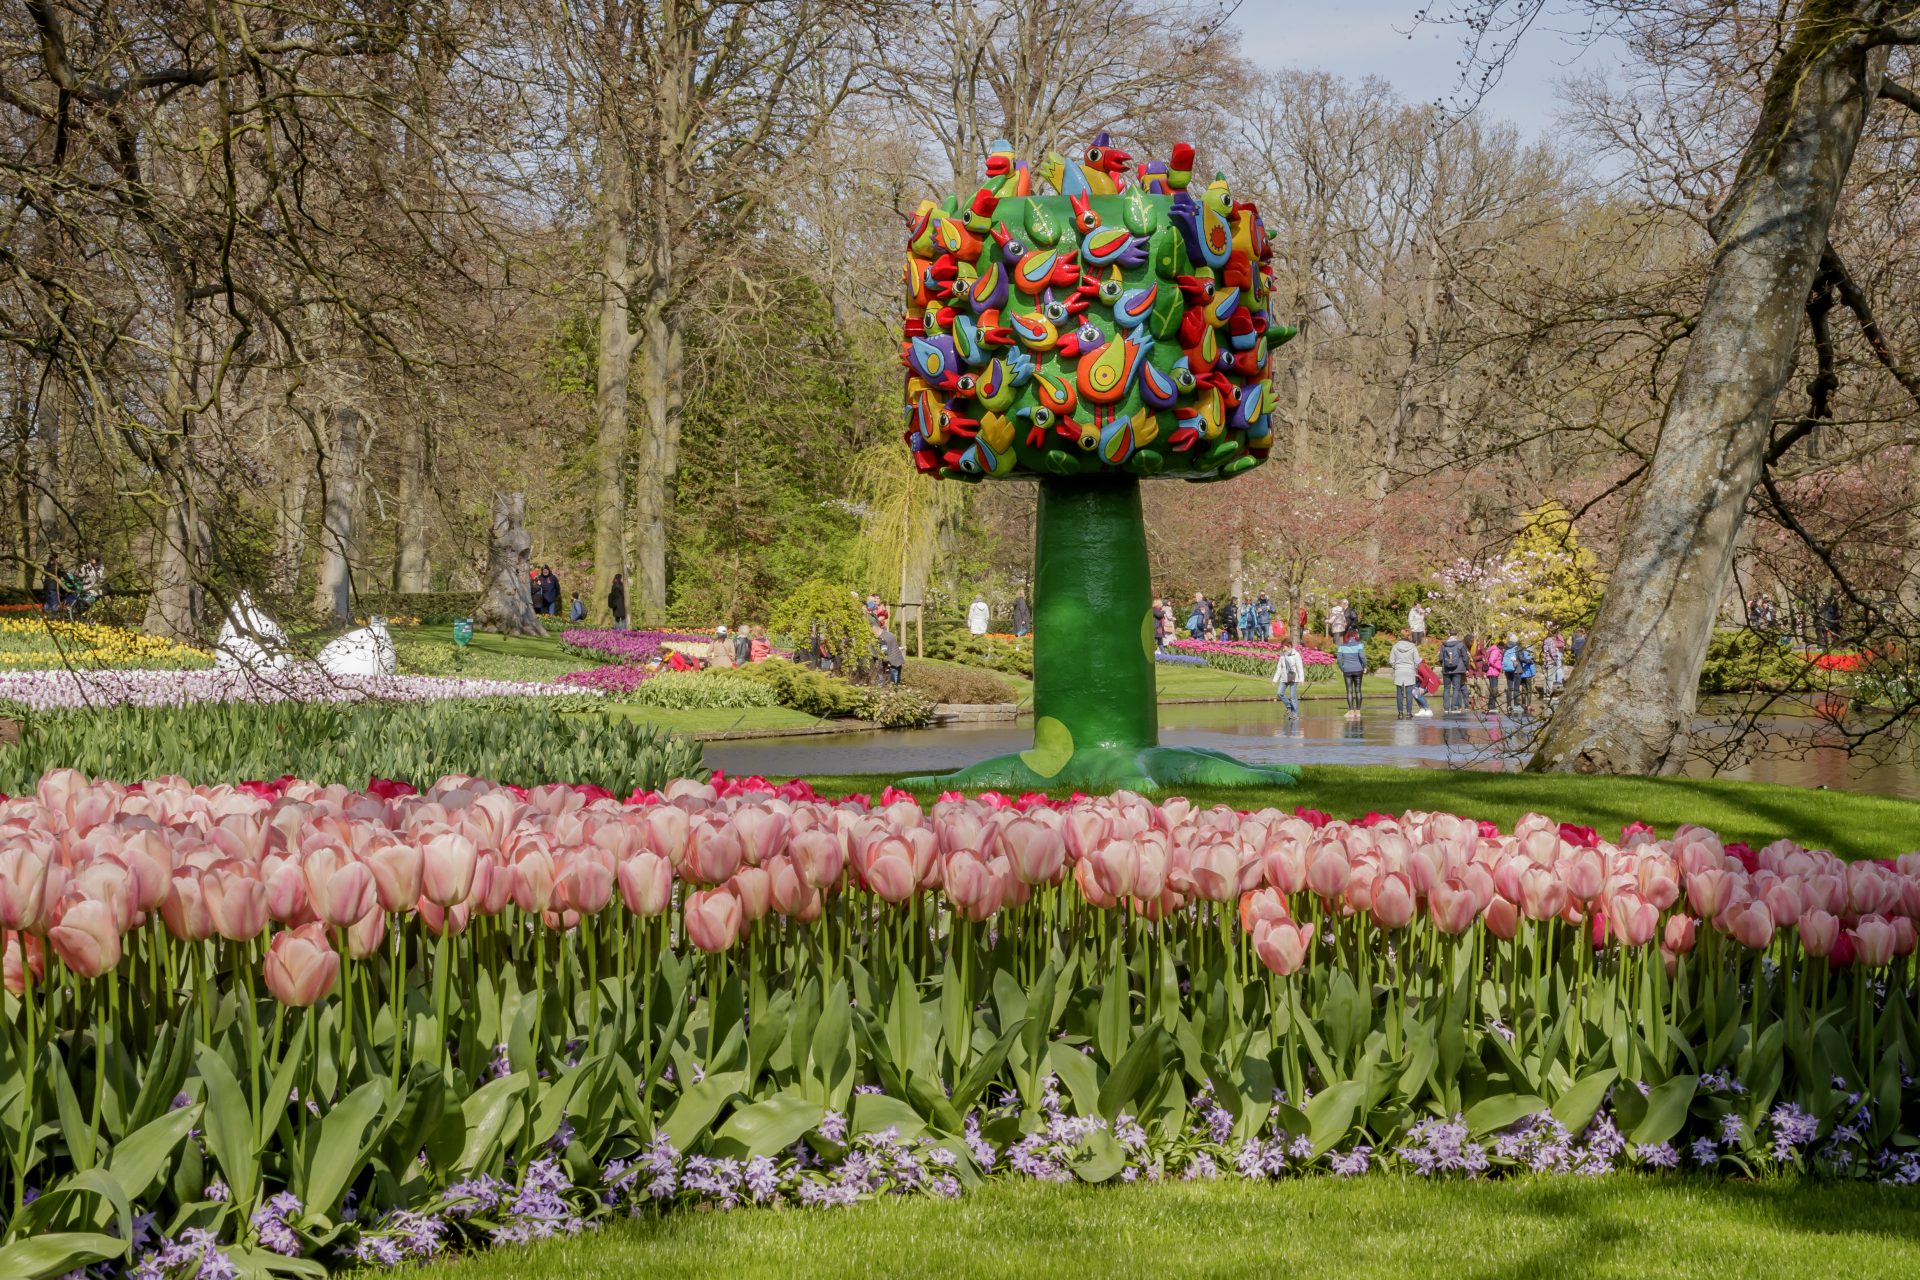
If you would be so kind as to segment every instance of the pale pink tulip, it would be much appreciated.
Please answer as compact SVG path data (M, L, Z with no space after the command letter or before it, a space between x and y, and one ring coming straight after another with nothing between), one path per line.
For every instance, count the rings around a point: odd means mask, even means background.
M1892 925L1884 918L1877 915L1868 915L1861 918L1849 932L1853 940L1855 956L1859 963L1871 969L1888 965L1895 953L1895 935Z
M1698 921L1694 917L1683 915L1673 915L1668 918L1664 927L1662 942L1663 949L1674 955L1684 955L1690 953L1696 946Z
M830 831L814 828L796 835L790 843L790 854L801 877L809 886L824 891L836 888L841 880L845 863L845 850L838 835Z
M1519 906L1511 900L1497 895L1485 907L1482 918L1490 934L1504 941L1512 941L1517 935L1521 916Z
M867 887L886 902L896 904L906 901L915 892L916 882L910 852L905 843L892 836L880 843L878 852L867 866L865 876Z
M1445 934L1456 936L1464 933L1472 924L1479 910L1479 905L1474 891L1457 879L1450 878L1434 886L1429 899L1430 914L1435 927Z
M1284 920L1292 918L1284 897L1275 888L1267 887L1247 892L1240 897L1239 915L1242 931L1251 934L1260 920Z
M1395 930L1406 927L1416 915L1417 903L1411 880L1407 876L1397 873L1387 873L1374 881L1370 911L1374 920L1382 929Z
M519 856L511 865L513 902L524 912L535 915L545 912L553 905L556 870L552 857L545 849L531 848Z
M784 815L753 806L740 808L728 821L743 852L744 861L758 867L786 845L790 823Z
M53 844L42 834L24 833L0 846L0 927L25 932L36 932L45 924L53 895L49 894L49 876L53 854Z
M773 910L782 916L807 922L817 920L823 912L824 905L821 892L807 883L790 857L777 857L769 863L770 891Z
M386 912L376 909L371 911L346 929L347 950L349 957L355 960L364 960L378 952L385 938L387 929Z
M355 922L377 907L378 903L372 872L348 851L337 846L327 844L306 854L303 861L308 897L315 914L324 922L335 927L344 927Z
M997 899L997 888L993 874L985 862L969 850L961 849L953 852L947 862L944 880L945 891L949 899L962 909L970 909Z
M1534 921L1546 921L1559 917L1568 907L1569 895L1565 885L1547 868L1533 867L1522 874L1519 904L1527 918Z
M0 953L4 962L4 987L10 993L18 997L25 993L29 969L33 983L37 988L44 980L45 964L43 939L37 935L7 931L0 935Z
M218 864L202 875L201 886L214 929L225 939L241 941L259 937L265 930L268 918L268 893L265 885L233 864Z
M406 910L421 896L424 866L424 854L421 848L413 844L389 839L371 850L364 860L374 878L379 905L386 912L400 912Z
M654 853L667 859L670 865L678 869L684 860L690 838L690 818L685 810L672 805L648 807L644 820L645 843Z
M1254 942L1255 954L1267 968L1283 977L1291 975L1301 967L1305 960L1313 937L1315 926L1311 924L1302 925L1288 920L1273 921L1263 920L1256 924Z
M1631 892L1623 891L1605 900L1605 915L1610 932L1627 947L1642 947L1651 942L1657 932L1659 911L1654 905Z
M690 893L687 898L684 911L684 920L687 937L699 949L711 953L725 951L735 943L740 935L744 920L741 903L728 889L721 887Z
M1306 886L1327 904L1331 904L1344 894L1352 870L1346 850L1340 844L1328 842L1320 844L1308 852Z
M1605 879L1605 867L1599 855L1591 849L1583 849L1579 853L1563 862L1562 880L1570 897L1581 904L1591 903L1601 893Z
M771 906L771 878L766 868L757 866L743 866L727 883L740 901L744 920L749 923L764 918Z
M1005 825L998 834L998 847L1007 857L1014 875L1027 885L1057 883L1062 873L1066 856L1066 845L1062 833L1030 818L1019 818Z
M1837 917L1821 909L1815 908L1802 913L1798 921L1798 934L1802 948L1808 956L1818 958L1829 956L1839 938L1841 924Z
M711 886L723 883L743 864L743 850L739 836L723 826L695 824L689 841L684 871L688 879L694 883Z
M47 934L48 940L64 964L81 978L96 978L112 970L119 962L121 955L121 929L113 906L97 899L82 899L67 905Z
M619 865L616 875L621 896L629 911L640 917L653 917L664 913L670 903L672 884L672 868L666 857L643 850Z
M1725 914L1726 932L1743 945L1756 950L1763 949L1770 943L1774 930L1774 922L1770 912L1763 902L1747 901L1728 908Z
M416 910L423 927L436 936L458 937L465 932L470 922L471 908L463 903L447 909L423 897L416 905Z
M428 839L422 848L422 897L440 907L448 907L464 902L472 890L478 851L474 843L465 835L455 832L445 832Z
M330 944L322 924L315 922L294 929L281 931L272 937L264 964L264 980L268 991L283 1004L298 1008L308 1007L325 998L332 990L342 961Z
M205 892L204 872L188 867L177 870L170 880L168 898L161 904L160 913L170 933L181 941L202 941L212 936L217 928Z
M1735 876L1727 870L1708 870L1689 875L1686 887L1687 899L1695 914L1703 918L1717 918L1734 899Z

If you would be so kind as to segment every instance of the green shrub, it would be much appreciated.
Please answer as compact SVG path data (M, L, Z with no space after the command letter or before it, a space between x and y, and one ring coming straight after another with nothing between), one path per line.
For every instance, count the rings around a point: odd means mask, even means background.
M770 659L733 671L734 677L764 683L773 689L781 705L821 718L836 718L854 716L860 705L861 690L845 681L817 670L779 659Z
M936 703L920 691L902 686L887 685L866 690L861 694L858 711L859 717L885 728L919 728L932 723Z
M648 679L622 698L624 702L667 709L736 708L780 706L780 699L775 689L765 682L745 678L729 673L694 673L664 672Z
M544 697L417 704L240 703L39 713L24 724L20 743L0 753L0 792L29 792L46 769L71 767L93 776L130 782L175 773L198 783L229 783L293 775L313 781L363 787L370 777L394 778L422 788L448 773L469 774L525 787L550 782L591 783L625 796L635 789L656 789L671 778L704 776L700 746L625 717L570 715Z
M1745 692L1789 692L1814 687L1818 670L1791 649L1776 640L1745 629L1716 631L1710 641L1699 681L1699 692L1710 694Z
M974 636L963 630L944 631L928 639L926 649L929 657L1031 677L1033 660L1032 637L1027 637L1013 640Z
M1012 702L1015 697L1013 691L1001 681L987 672L943 665L909 658L903 672L903 684L925 694L936 703L961 704L983 704Z
M1389 665L1389 655L1393 645L1397 639L1397 634L1379 630L1371 639L1366 641L1364 646L1368 671L1376 671Z

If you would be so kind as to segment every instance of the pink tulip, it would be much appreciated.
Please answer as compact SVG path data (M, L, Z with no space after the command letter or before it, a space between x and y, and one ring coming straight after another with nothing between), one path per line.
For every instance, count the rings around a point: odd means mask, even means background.
M112 970L119 962L121 955L121 932L114 908L108 903L94 899L83 899L66 906L55 925L48 930L48 940L64 964L77 975L84 978L96 978Z
M589 845L572 849L564 860L556 891L557 898L564 907L582 915L596 914L607 906L613 895L616 874L612 855L596 846Z
M656 853L642 851L620 864L616 873L620 894L629 911L641 918L657 916L665 912L670 902L672 885L671 867L666 858Z
M543 913L553 904L556 870L552 858L544 849L530 848L524 852L511 864L512 886L512 899L523 912L532 915Z
M25 932L36 932L45 924L52 896L48 892L53 853L51 843L43 837L24 832L20 837L9 839L0 850L0 927Z
M446 909L424 897L416 904L416 910L423 927L435 936L457 937L465 932L470 922L471 908L463 903Z
M1893 931L1893 953L1897 956L1904 956L1912 954L1920 942L1920 934L1917 934L1914 920L1910 917L1903 916L1891 919L1890 924Z
M1707 870L1688 875L1686 889L1688 902L1697 916L1710 919L1717 918L1733 899L1735 881L1732 873L1725 870Z
M348 851L337 846L326 845L309 852L303 859L308 898L316 915L323 921L336 927L344 927L355 922L377 907L377 897L372 872Z
M1568 908L1569 896L1566 887L1549 869L1534 866L1522 874L1520 905L1527 918L1534 921L1546 921L1558 917Z
M315 922L275 934L270 943L264 966L264 980L268 991L285 1005L298 1008L310 1007L332 991L342 962L328 941L323 924Z
M866 868L865 880L868 888L887 903L900 904L913 895L917 884L910 852L905 843L892 836L880 842L880 852L876 854Z
M1274 921L1291 919L1290 911L1284 898L1276 889L1269 887L1254 890L1242 895L1239 906L1239 915L1242 931L1251 934L1260 920Z
M773 910L782 916L807 922L818 920L823 913L824 904L820 890L808 884L789 857L777 857L769 863L771 901Z
M684 860L690 838L691 825L689 815L684 809L670 805L658 805L647 809L644 819L645 844L655 853L667 859L670 865L678 870Z
M33 984L38 987L44 980L45 963L43 939L36 935L7 931L0 935L0 955L3 959L5 989L16 997L25 994L29 968Z
M1815 908L1802 913L1798 921L1798 933L1802 948L1808 956L1818 958L1826 957L1831 954L1840 935L1841 924L1837 917L1821 909Z
M1416 914L1417 903L1411 880L1401 873L1388 873L1374 881L1370 912L1376 923L1383 929L1394 930L1406 927Z
M1429 902L1430 914L1435 927L1445 934L1456 936L1464 933L1472 924L1479 911L1479 905L1474 891L1457 879L1450 878L1434 886Z
M1763 949L1770 943L1774 930L1774 923L1770 912L1763 902L1748 901L1731 906L1725 913L1726 931L1743 945L1756 950Z
M993 874L986 863L970 850L956 850L949 858L945 870L944 885L947 896L958 907L967 910L997 900L997 887Z
M212 936L217 928L206 896L204 873L191 867L183 867L175 872L170 881L168 898L160 906L161 916L171 934L182 941L202 941Z
M1089 859L1113 837L1107 817L1103 812L1084 802L1066 811L1064 827L1062 833L1066 847L1076 863Z
M730 878L743 863L743 849L738 835L724 827L703 824L694 826L689 843L684 871L688 879L695 883L710 886L720 884Z
M1892 925L1884 917L1869 915L1861 918L1850 932L1853 941L1855 956L1862 965L1871 968L1883 967L1889 963L1895 953L1895 935Z
M1343 896L1352 871L1346 850L1337 843L1322 843L1309 852L1307 862L1307 887L1329 905Z
M1268 883L1284 894L1299 893L1306 886L1306 864L1304 847L1298 839L1285 838L1275 847L1270 836L1269 847L1262 857L1262 866Z
M519 886L519 877L513 865L502 860L502 854L484 853L476 857L472 885L465 903L473 912L483 917L495 917L504 912Z
M1305 960L1313 937L1315 926L1311 924L1300 925L1292 921L1263 921L1256 923L1254 942L1256 955L1265 966L1282 977L1291 975L1301 967Z
M374 878L378 902L383 911L396 913L406 910L421 896L424 866L424 853L418 846L396 840L390 840L371 850L364 860Z
M1076 862L1073 867L1072 878L1082 895L1089 904L1101 909L1113 909L1119 901L1108 892L1095 862L1090 859Z
M1664 950L1674 955L1686 955L1695 948L1697 937L1697 919L1683 915L1672 915L1667 920L1663 932L1662 945Z
M1226 902L1236 897L1239 891L1239 854L1237 845L1230 841L1216 839L1204 842L1190 850L1186 881L1195 896L1206 901Z
M356 960L364 960L377 953L386 936L387 926L386 913L378 909L370 911L346 929L347 952L350 958Z
M839 836L829 831L816 828L797 834L790 843L790 855L800 876L809 886L823 891L832 890L838 886L844 871L845 851Z
M422 871L421 892L424 899L444 908L464 902L472 890L478 851L473 842L465 835L455 832L448 832L431 837L422 848Z
M741 903L744 920L750 923L762 919L771 907L771 878L766 868L755 866L743 866L727 883Z
M1061 833L1031 818L1021 818L1009 823L1000 830L998 837L999 850L1007 857L1014 875L1023 883L1030 885L1057 883L1062 873L1066 856L1066 843Z
M1657 932L1659 911L1653 904L1630 892L1620 892L1605 901L1605 915L1610 932L1628 947L1642 947L1651 942Z
M283 924L303 923L312 918L303 866L296 858L274 856L261 860L259 877L266 886L269 918Z
M687 898L684 911L684 920L687 937L699 949L711 953L725 951L737 941L743 927L744 917L740 902L728 889L721 887L690 893Z
M736 811L728 822L743 852L744 859L749 865L761 866L787 843L789 824L786 816L765 809L749 806Z
M1497 895L1484 909L1483 920L1490 934L1504 941L1511 941L1516 937L1521 917L1519 906L1511 900Z
M242 941L259 937L265 930L268 918L268 893L265 885L244 871L225 864L210 869L201 877L201 887L214 930L227 940Z

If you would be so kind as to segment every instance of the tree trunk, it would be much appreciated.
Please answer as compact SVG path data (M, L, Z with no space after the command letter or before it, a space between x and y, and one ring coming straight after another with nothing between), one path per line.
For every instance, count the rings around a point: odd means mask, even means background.
M914 779L914 783L1034 788L1070 786L1088 791L1186 786L1289 785L1298 779L1296 770L1248 767L1216 751L1159 747L1157 732L1157 700L1148 554L1138 479L1125 473L1094 476L1040 478L1034 585L1034 747L1029 751L989 760L943 779Z
M596 363L593 516L593 579L589 598L590 618L598 625L616 625L606 600L615 574L626 574L623 532L627 516L626 478L629 441L629 379L635 340L629 324L627 292L630 269L629 220L632 212L625 152L615 124L601 130L603 165L599 231L601 236L600 306Z
M546 635L533 610L529 590L531 539L525 528L525 498L523 493L494 493L486 578L481 601L473 619L475 626L511 635L538 637Z
M396 536L395 590L404 593L422 593L432 590L429 535L430 529L428 472L431 447L429 422L423 415L404 425L401 429L398 490L399 507Z
M188 641L199 639L199 522L189 482L176 481L169 484L168 502L159 516L152 585L142 629L152 634Z
M1703 305L1590 640L1528 767L1537 770L1619 773L1673 773L1686 762L1699 678L1745 510L1762 471L1777 396L1791 373L1804 308L1836 205L1885 65L1887 50L1864 47L1854 35L1864 4L1828 2L1806 4L1791 42L1772 72L1760 120L1743 154L1739 175L1712 225L1718 244Z
M272 588L276 594L289 597L297 593L305 555L307 538L305 522L307 502L313 479L313 468L303 464L282 487L278 505Z
M64 427L65 384L54 371L48 370L40 385L37 403L33 476L35 492L34 505L38 547L43 558L58 550L61 542L61 484L63 472L60 462L60 449ZM76 558L86 554L76 546L71 552Z
M680 319L664 306L665 289L662 285L648 301L643 340L644 390L648 418L635 485L633 512L638 536L637 563L629 583L629 602L636 621L655 623L664 620L668 595L667 564L669 521L680 439L684 361L683 339Z
M363 420L359 410L342 404L329 411L333 427L331 449L323 463L324 488L321 525L321 564L314 602L315 610L330 617L336 625L343 625L351 619L351 572L350 553L353 536L353 512L361 461Z

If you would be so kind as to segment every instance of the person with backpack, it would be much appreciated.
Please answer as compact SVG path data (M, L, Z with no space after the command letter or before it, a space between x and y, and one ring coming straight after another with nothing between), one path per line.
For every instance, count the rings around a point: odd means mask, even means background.
M1564 646L1556 627L1550 624L1542 644L1542 652L1545 668L1543 691L1546 697L1551 698L1557 695L1564 683Z
M1517 633L1510 633L1503 652L1501 671L1505 679L1506 693L1506 708L1509 713L1513 712L1518 704L1518 678L1520 666L1520 647Z
M1305 681L1304 664L1302 658L1291 641L1283 641L1280 655L1272 680L1276 687L1278 698L1286 708L1290 716L1298 716L1299 708L1297 685Z
M1470 651L1457 634L1449 634L1439 653L1440 672L1443 678L1443 713L1451 714L1467 708L1466 681L1470 659Z
M1344 718L1351 721L1362 719L1362 681L1367 669L1365 650L1356 631L1348 630L1335 652L1336 663L1344 678L1347 706Z
M1192 640L1203 640L1206 623L1206 616L1204 608L1204 596L1197 591L1185 624Z
M1420 656L1418 647L1412 642L1410 630L1403 630L1398 640L1392 645L1388 656L1396 697L1396 720L1412 719L1415 708L1413 693L1416 683Z
M1515 673L1519 689L1518 701L1522 713L1530 713L1530 704L1536 673L1536 664L1534 655L1529 645L1521 643L1515 667ZM1510 691L1513 684L1510 680Z
M1487 714L1497 714L1499 710L1499 700L1501 680L1506 668L1505 657L1498 641L1490 641L1485 652L1484 663L1484 671L1488 685L1486 708Z

